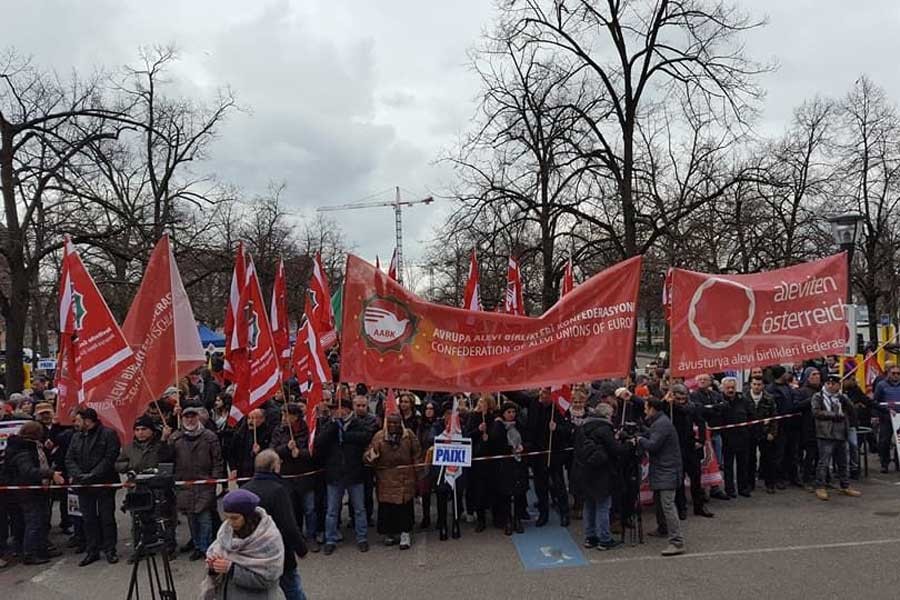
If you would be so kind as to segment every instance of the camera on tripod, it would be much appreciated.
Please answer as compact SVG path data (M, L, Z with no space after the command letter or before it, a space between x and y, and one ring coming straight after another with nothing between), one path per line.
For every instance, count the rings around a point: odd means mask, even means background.
M122 511L132 514L134 541L134 547L142 551L156 550L167 542L167 522L175 514L174 497L175 480L173 473L173 465L169 463L162 463L155 469L151 469L138 473L131 471L126 474L128 490L121 506Z

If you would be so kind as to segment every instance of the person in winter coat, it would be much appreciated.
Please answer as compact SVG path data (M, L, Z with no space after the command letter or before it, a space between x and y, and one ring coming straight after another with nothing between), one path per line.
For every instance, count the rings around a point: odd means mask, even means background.
M375 468L378 503L378 532L385 535L385 545L390 546L399 542L400 550L409 549L411 543L410 535L414 522L414 501L416 490L416 470L412 467L422 455L418 438L413 431L404 427L399 413L387 414L385 427L374 435L371 443L364 456L366 462Z
M493 455L504 455L506 458L496 460L497 468L494 479L497 513L495 517L503 524L506 535L512 535L513 531L523 534L524 530L522 525L524 500L528 487L528 469L525 458L520 455L525 452L524 439L517 421L518 407L515 403L506 400L501 407L501 417L497 417L491 425L488 436L489 453Z
M891 460L892 450L895 445L894 436L894 430L891 419L891 410L897 411L900 403L900 365L892 363L886 363L887 377L876 383L875 387L872 407L873 411L879 418L879 425L877 438L881 472L887 474Z
M39 423L32 421L22 424L18 434L9 438L6 451L5 468L8 482L15 485L47 485L52 482L58 485L64 483L61 473L53 470L43 445L43 429ZM48 538L50 526L50 496L48 491L40 490L22 490L13 492L13 501L18 503L23 515L24 527L22 550L22 560L24 564L35 565L47 563L52 556L59 556L61 552L50 547Z
M225 519L206 555L208 574L201 585L200 600L278 600L285 598L280 588L280 581L284 571L285 549L282 537L272 517L259 504L261 499L255 494L242 488L229 492L223 499L223 508Z
M776 441L778 433L779 421L770 421L766 423L754 424L750 429L750 458L749 475L751 482L751 491L755 486L758 472L762 477L768 494L774 494L776 490ZM777 413L777 406L774 398L766 391L762 376L751 376L748 388L747 398L751 402L755 419L760 420L775 417ZM759 456L759 461L757 469L757 452Z
M690 402L700 413L708 426L721 426L724 422L724 400L721 393L715 389L711 375L707 374L701 374L696 376L698 387L690 396ZM724 447L722 434L717 432L712 435L713 445L719 465L724 465ZM710 489L710 497L722 500L729 500L730 496L717 486Z
M138 418L134 425L134 437L132 442L122 448L120 455L116 462L116 470L121 474L133 473L137 474L157 468L160 463L173 463L173 454L171 446L160 438L156 428L156 421L147 415ZM166 548L170 555L174 555L176 551L176 529L178 522L177 513L174 509L175 503L174 490L165 490L170 500L169 505L173 507L171 514L165 515L167 540ZM133 561L140 557L135 555L129 560Z
M288 492L287 482L281 478L282 461L274 450L268 449L258 454L255 460L255 474L243 489L259 496L259 505L270 515L282 537L284 548L284 567L279 584L287 600L306 600L297 566L296 557L304 558L307 553L307 545L295 519L293 507Z
M750 471L751 428L746 426L723 429L723 443L725 490L729 497L736 498L738 493L743 497L750 497L752 483ZM724 424L739 424L754 420L753 404L744 396L736 391L737 381L732 377L727 377L722 380L722 391L725 407L723 412ZM737 478L735 486L735 474Z
M543 388L537 398L532 398L529 403L525 428L525 447L528 452L543 452L552 451L548 462L547 454L540 454L530 457L530 462L538 504L539 516L535 525L540 528L548 523L551 495L559 512L561 526L567 527L569 523L569 501L563 474L563 466L568 458L568 453L560 450L571 446L572 424L560 416L551 396L551 388Z
M818 455L818 449L815 422L811 405L812 397L822 391L822 373L817 367L807 367L804 372L804 385L795 391L795 409L801 413L799 429L799 444L797 448L797 463L800 467L800 475L802 483L808 491L812 491L815 480L815 474Z
M815 427L818 446L818 462L816 472L816 496L821 500L828 500L829 496L826 487L826 477L833 460L837 468L836 473L840 483L840 492L848 496L857 497L862 493L850 487L847 450L848 426L848 412L851 408L849 399L841 393L841 378L837 375L829 375L822 391L814 395L811 400L811 408L815 421Z
M475 533L483 532L486 527L486 510L494 506L493 489L493 483L497 469L496 461L489 460L473 461L468 474L468 483L466 497L467 509L475 512L476 518ZM463 430L463 434L472 440L473 458L489 456L491 452L489 441L489 432L498 414L495 398L492 394L486 393L479 396L475 409L471 412ZM495 521L495 526L500 526L499 521Z
M190 406L183 409L182 416L182 428L172 433L168 440L173 449L175 466L174 473L177 480L186 480L220 478L224 477L224 465L219 441L216 435L200 423L200 407ZM205 556L212 537L213 515L216 505L216 485L193 485L180 487L176 491L176 503L178 511L185 515L190 528L193 551L189 559L198 560Z
M318 469L309 450L309 432L300 405L291 403L287 407L283 423L272 435L271 447L281 459L281 474L286 476L307 475L284 480L285 487L290 497L297 523L301 525L305 524L306 537L314 547L314 551L318 551L316 539L318 531L315 501L315 493L316 475L309 475Z
M614 410L609 404L601 403L589 410L588 416L576 431L574 445L573 484L580 492L584 503L583 513L584 523L585 547L605 550L617 547L620 543L613 539L610 530L609 516L612 502L614 482L618 481L618 459L628 450L615 439L611 420Z
M439 405L433 400L429 400L425 404L418 426L417 436L423 457L427 454L434 444L435 430L435 423L439 422ZM431 527L431 502L434 480L430 469L426 467L419 475L417 486L417 495L421 497L422 505L422 520L420 524L420 529L425 530Z
M775 441L776 488L782 490L786 489L788 483L800 484L800 480L797 474L796 456L802 429L797 419L789 418L781 421ZM778 415L787 415L795 412L796 394L788 382L788 374L785 368L779 364L771 368L772 382L765 389L775 401Z
M75 420L78 431L73 437L67 452L66 463L70 481L75 484L119 483L119 477L114 466L120 452L120 442L116 432L102 425L95 410L91 408L82 408L76 413ZM116 550L117 526L115 518L115 489L99 488L83 488L78 491L79 506L83 516L83 524L86 541L86 554L78 566L86 566L99 560L101 549L110 565L119 561Z
M687 388L682 384L674 384L670 391L671 403L671 418L678 436L683 468L690 481L691 498L694 515L711 518L715 515L706 507L707 499L702 484L702 465L705 448L706 434L706 423L702 416L702 408L690 403ZM687 500L683 485L676 488L676 507L680 519L684 520L687 515Z
M649 454L649 482L654 494L654 501L656 509L657 531L650 534L655 537L669 536L669 546L661 552L663 556L683 555L685 542L680 530L679 518L674 504L675 490L683 484L683 474L680 450L677 433L669 418L666 414L667 402L657 399L650 399L645 405L646 418L649 428L642 436L630 441Z
M358 549L362 552L367 552L369 548L367 536L368 530L364 502L364 474L363 455L372 439L374 432L367 423L354 415L352 402L348 399L342 399L333 418L318 425L314 445L314 452L323 461L326 480L327 508L325 528L325 541L324 554L331 555L334 551L338 540L337 523L345 492L349 494L354 516L354 527Z
M271 438L271 431L268 425L266 414L262 409L257 408L250 411L238 427L233 438L228 459L232 477L242 478L251 477L254 471L254 459L257 454L270 446Z

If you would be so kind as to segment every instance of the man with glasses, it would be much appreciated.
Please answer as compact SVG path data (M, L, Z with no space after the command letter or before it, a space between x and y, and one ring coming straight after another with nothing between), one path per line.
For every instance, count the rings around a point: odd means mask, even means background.
M891 459L892 447L894 443L894 432L891 420L891 410L897 410L900 403L900 366L888 362L887 369L887 378L880 381L875 387L873 408L879 416L880 421L878 433L878 450L881 467L881 473L887 473Z

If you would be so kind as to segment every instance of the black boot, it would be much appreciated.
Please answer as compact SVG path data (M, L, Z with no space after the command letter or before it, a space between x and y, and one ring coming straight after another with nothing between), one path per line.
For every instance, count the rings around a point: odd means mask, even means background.
M422 530L430 529L431 525L431 498L430 494L429 494L422 497L422 520L419 526Z
M538 527L543 527L548 523L549 519L549 511L545 512L541 512L535 524L537 528Z
M486 527L486 519L485 512L482 510L477 511L477 516L475 528L475 532L479 533L484 531Z
M515 533L520 534L524 533L524 530L521 519L515 519L514 527Z

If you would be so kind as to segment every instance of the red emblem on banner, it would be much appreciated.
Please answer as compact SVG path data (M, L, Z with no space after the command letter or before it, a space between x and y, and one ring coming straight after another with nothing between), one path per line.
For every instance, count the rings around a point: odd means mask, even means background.
M417 320L406 305L392 297L372 296L363 305L362 335L368 345L383 353L390 351L398 351L411 342L416 332L416 326Z

